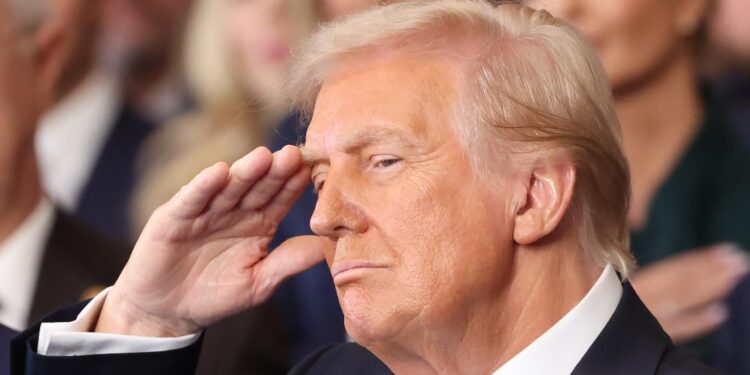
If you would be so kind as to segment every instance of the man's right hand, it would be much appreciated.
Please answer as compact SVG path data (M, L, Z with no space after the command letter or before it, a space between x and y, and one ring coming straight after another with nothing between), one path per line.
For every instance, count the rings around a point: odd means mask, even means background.
M281 281L318 263L323 259L323 250L333 244L330 240L315 236L296 237L285 242L269 254L268 247L281 220L309 183L309 169L303 162L299 148L288 146L272 155L266 148L259 148L234 163L230 170L223 162L207 168L181 189L170 201L155 211L138 240L128 263L106 299L95 331L144 336L178 336L197 332L214 322L267 300Z

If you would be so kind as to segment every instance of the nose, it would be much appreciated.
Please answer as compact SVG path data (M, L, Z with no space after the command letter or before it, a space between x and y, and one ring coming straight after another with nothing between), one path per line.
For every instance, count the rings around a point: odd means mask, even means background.
M347 235L365 232L368 228L368 220L362 208L357 202L356 195L351 183L338 179L329 172L323 189L320 191L316 206L310 222L312 231L318 235L328 237L335 240Z

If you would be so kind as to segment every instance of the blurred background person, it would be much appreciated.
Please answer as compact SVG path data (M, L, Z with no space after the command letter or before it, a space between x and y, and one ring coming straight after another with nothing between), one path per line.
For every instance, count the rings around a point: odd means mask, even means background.
M750 148L750 23L747 19L750 15L750 1L744 0L716 0L715 11L710 19L707 47L703 53L704 62L713 87L722 104L727 111L728 118L741 136L742 140L746 146Z
M632 197L629 218L632 250L642 268L630 278L635 289L676 343L687 343L709 364L715 364L715 346L711 335L727 318L729 312L725 301L737 283L748 271L748 259L743 249L750 247L750 158L729 125L721 104L699 80L696 57L704 36L704 27L713 2L706 0L667 0L663 1L633 0L600 1L596 0L540 0L528 2L569 21L587 36L600 55L613 89L632 177ZM729 348L744 352L747 348Z
M305 39L326 14L317 0L256 0L252 1L204 0L195 2L187 27L184 61L187 82L196 103L196 109L164 125L149 139L140 157L141 180L132 201L133 233L137 233L156 207L173 194L197 172L219 160L232 162L257 146L265 145L275 151L287 144L297 144L304 133L302 124L281 91L292 47ZM283 373L310 351L324 344L345 341L343 319L329 272L324 263L287 281L269 303L223 322L206 331L199 373ZM309 221L316 202L316 196L309 189L281 225L271 248L294 235L310 234Z
M750 22L746 21L750 13L750 1L742 0L715 0L715 9L708 24L708 44L702 53L703 63L713 89L726 111L727 117L739 135L746 148L750 148ZM728 302L732 313L717 335L717 341L721 346L716 351L717 366L729 374L750 374L750 314L750 277L745 277L732 294Z
M324 16L328 19L333 19L364 11L373 6L379 5L386 2L391 2L393 1L371 0L321 0L321 6Z
M59 69L63 74L58 87L53 88L55 105L43 115L37 139L37 145L44 186L55 202L96 228L122 240L128 240L128 204L132 188L135 184L134 161L141 144L160 123L185 110L189 103L179 81L175 60L185 16L190 0L102 0L94 8L80 13L71 27L87 30L79 39L58 41L70 44L70 59Z
M43 193L33 144L40 113L66 93L81 72L74 62L80 47L92 32L98 0L28 0L18 1L0 0L0 171L0 252L0 322L15 329L23 328L60 303L72 303L89 297L116 280L119 270L127 261L128 248L95 232L54 205Z

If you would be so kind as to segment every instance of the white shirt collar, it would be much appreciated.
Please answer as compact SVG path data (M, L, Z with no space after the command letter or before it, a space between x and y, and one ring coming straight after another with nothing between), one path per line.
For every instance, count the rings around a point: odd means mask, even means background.
M549 329L518 354L493 373L493 375L531 375L542 374L546 375L563 374L570 374L580 361L602 331L618 306L622 293L622 285L612 266L608 265L590 290L578 304Z
M26 326L32 303L45 246L54 221L54 209L52 205L46 198L42 198L35 209L15 231L4 242L0 243L0 302L3 306L0 310L0 322L13 329L20 330Z
M72 92L43 116L35 140L42 181L46 191L55 202L65 209L73 211L77 206L80 194L93 169L101 151L111 131L121 101L118 77L100 70L93 72Z

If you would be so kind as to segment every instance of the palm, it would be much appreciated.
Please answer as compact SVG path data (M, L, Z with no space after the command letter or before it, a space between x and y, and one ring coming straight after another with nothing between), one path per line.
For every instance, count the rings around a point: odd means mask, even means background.
M267 150L259 149L237 162L229 174L223 164L208 168L187 185L171 200L155 212L138 241L128 264L116 285L120 294L127 297L128 302L144 312L165 319L184 321L199 327L204 327L217 320L264 301L284 278L311 266L322 259L321 239L309 236L288 241L269 257L268 247L280 221L307 184L309 171L302 164L298 149L289 147L272 156Z

